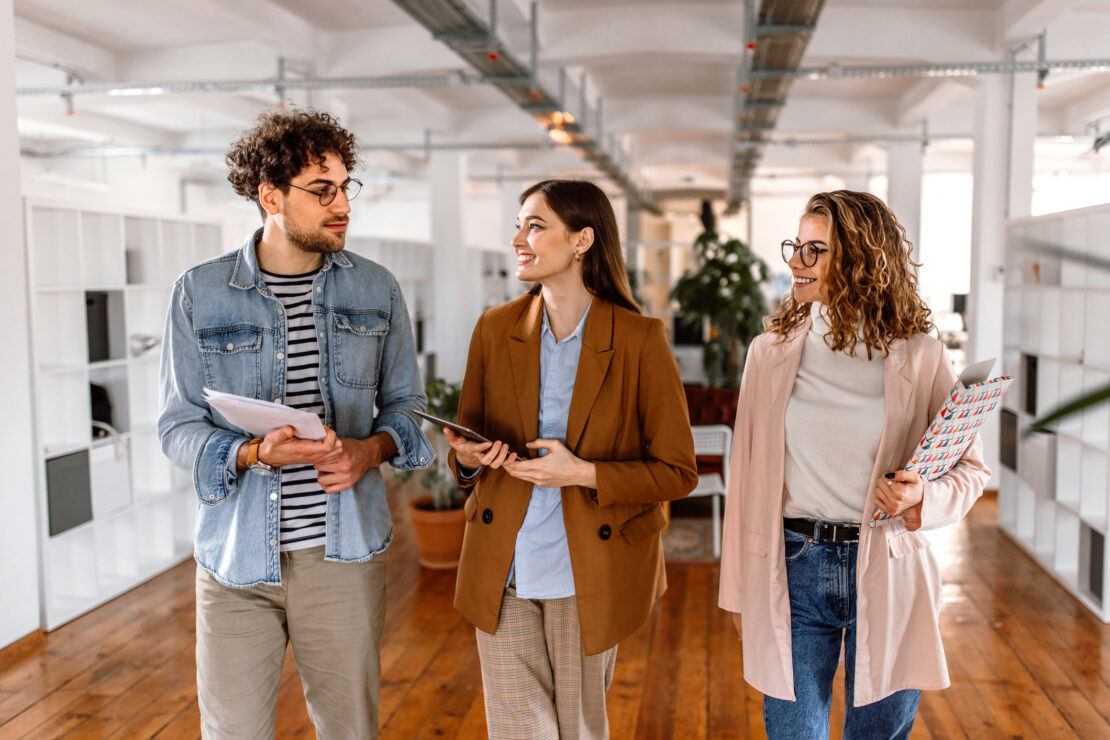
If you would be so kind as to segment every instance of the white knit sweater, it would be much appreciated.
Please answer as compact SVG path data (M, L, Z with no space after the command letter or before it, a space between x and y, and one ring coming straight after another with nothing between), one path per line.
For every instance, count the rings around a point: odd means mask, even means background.
M857 345L855 357L830 350L823 337L830 329L820 303L813 303L811 308L812 326L806 338L796 379L787 407L785 421L786 452L785 463L785 517L861 523L870 480L885 420L883 357L878 353L869 361L864 347Z

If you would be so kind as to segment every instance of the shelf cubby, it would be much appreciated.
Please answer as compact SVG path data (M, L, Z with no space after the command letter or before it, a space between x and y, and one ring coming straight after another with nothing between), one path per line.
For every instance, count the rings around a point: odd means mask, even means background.
M1086 323L1084 334L1084 365L1110 371L1110 333L1108 329L1110 325L1110 292L1088 291L1086 295L1086 303L1085 314L1089 319ZM1092 268L1092 272L1098 271Z
M1033 432L1022 439L1020 456L1021 464L1021 475L1039 497L1051 500L1055 499L1056 480L1055 473L1057 435L1052 433Z
M164 270L162 278L169 286L183 272L198 261L196 255L193 243L193 229L191 223L178 221L163 221L161 225L162 233L162 262Z
M1102 209L1088 214L1088 235L1085 245L1085 252L1091 256L1105 260L1110 259L1110 242L1108 238L1110 227L1110 211ZM1105 294L1110 288L1110 270L1091 267L1084 265L1083 269L1087 288L1096 289Z
M1080 486L1080 513L1083 519L1093 527L1102 532L1106 532L1107 502L1106 492L1107 486L1107 453L1103 451L1084 444L1081 451Z
M124 218L125 232L125 255L127 284L156 284L162 282L163 271L159 246L158 221L152 218L128 216Z
M131 502L129 439L122 436L116 439L108 439L94 444L89 451L92 515L97 518L106 517L128 506Z
M1079 589L1101 607L1105 590L1106 558L1105 547L1105 537L1103 533L1092 528L1084 523L1080 525L1080 542L1078 572Z
M85 286L104 288L119 288L126 283L126 266L124 254L119 248L122 238L123 221L121 215L83 212L80 217L82 266Z
M84 283L78 251L81 238L77 211L67 209L43 206L34 206L29 209L28 227L34 231L36 237L31 245L34 281L35 286L40 288L55 287L81 287Z
M1052 567L1059 579L1071 588L1076 588L1078 568L1080 530L1080 523L1078 517L1073 513L1063 508L1058 508L1055 513L1055 531L1054 551L1052 555Z
M1055 469L1056 476L1055 489L1057 501L1067 505L1074 510L1078 511L1080 496L1080 485L1083 444L1077 439L1067 434L1057 434Z

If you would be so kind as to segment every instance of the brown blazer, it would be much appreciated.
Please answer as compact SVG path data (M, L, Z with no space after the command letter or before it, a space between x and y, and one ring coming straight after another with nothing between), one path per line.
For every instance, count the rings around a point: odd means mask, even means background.
M690 425L678 369L660 323L596 298L588 316L567 425L566 445L573 453L596 464L598 488L563 487L562 505L585 653L597 654L613 646L644 623L666 586L660 534L665 521L660 502L682 498L694 488L697 478ZM459 407L459 422L520 451L538 435L540 350L543 298L525 295L483 313L473 333ZM483 469L474 481L459 484L475 486L466 503L467 522L454 604L480 630L493 634L498 627L503 590L533 485L509 476L504 470ZM448 460L458 475L453 451Z

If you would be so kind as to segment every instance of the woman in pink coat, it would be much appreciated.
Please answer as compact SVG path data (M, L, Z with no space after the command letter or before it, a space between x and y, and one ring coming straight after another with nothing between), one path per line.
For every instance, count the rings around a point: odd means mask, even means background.
M828 738L832 682L842 650L846 669L846 712L843 738L906 738L911 731L922 689L943 689L949 682L939 632L940 572L923 531L957 522L971 508L989 477L977 438L954 469L937 480L926 481L902 468L956 379L917 290L916 271L903 228L882 201L863 192L837 191L811 197L796 236L781 243L793 275L793 288L749 350L741 387L726 507L719 604L732 615L742 641L745 679L764 694L764 719L769 738ZM881 527L865 526L880 510L897 517Z

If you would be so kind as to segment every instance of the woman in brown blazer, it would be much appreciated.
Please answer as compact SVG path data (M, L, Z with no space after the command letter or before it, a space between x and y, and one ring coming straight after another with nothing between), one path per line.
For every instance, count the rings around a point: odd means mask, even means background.
M608 737L605 696L612 678L617 643L642 625L666 586L660 532L666 520L660 503L686 496L696 484L694 450L681 381L660 320L642 316L631 294L611 205L602 190L588 182L549 179L524 191L512 246L517 256L517 279L535 283L527 295L484 312L473 332L458 419L495 442L478 444L446 432L453 448L449 460L461 486L474 488L466 503L467 524L454 604L476 626L489 733L491 738Z

